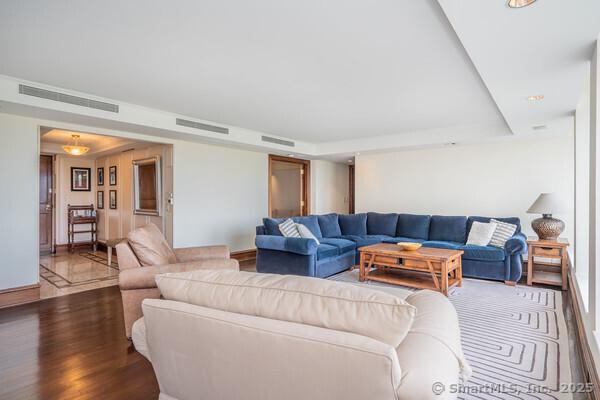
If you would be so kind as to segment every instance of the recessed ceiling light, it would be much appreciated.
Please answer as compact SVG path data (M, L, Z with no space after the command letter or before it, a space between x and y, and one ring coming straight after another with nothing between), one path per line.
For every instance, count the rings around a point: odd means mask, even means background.
M349 158L348 163L352 163L353 161L354 160L350 159Z
M539 125L537 126L533 126L532 129L535 130L543 130L547 129L547 125Z
M544 99L544 95L532 95L527 97L527 100L532 101L539 101Z
M294 158L296 156L293 154L287 154L288 157Z
M355 155L358 156L360 155L360 152L356 152Z
M537 0L509 0L508 3L507 3L510 8L520 8L528 6L534 3Z

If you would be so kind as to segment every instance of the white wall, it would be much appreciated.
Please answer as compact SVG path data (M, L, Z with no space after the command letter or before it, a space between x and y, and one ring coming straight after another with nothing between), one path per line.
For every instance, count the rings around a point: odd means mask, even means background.
M521 218L524 233L533 235L529 221L540 216L525 213L541 192L555 192L563 196L568 212L557 216L565 221L566 229L563 236L573 238L573 133L559 138L532 140L514 140L475 145L461 145L449 147L357 156L356 164L356 212L373 211L452 215L516 216Z
M33 120L0 114L0 185L2 189L0 197L0 213L1 217L0 232L0 246L1 250L0 265L0 289L24 286L38 283L39 245L38 241L39 205L39 143L37 126Z
M323 214L332 212L339 213L348 213L349 207L348 197L349 193L348 179L349 179L348 165L321 160L313 160L311 163L311 214Z
M228 244L232 251L243 250L254 248L255 228L268 213L268 154L187 142L174 142L174 247L182 247L195 245Z

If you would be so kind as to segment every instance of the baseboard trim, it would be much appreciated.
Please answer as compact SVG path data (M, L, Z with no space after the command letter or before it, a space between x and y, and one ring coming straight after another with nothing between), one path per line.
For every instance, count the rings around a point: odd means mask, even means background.
M238 251L230 253L230 257L239 261L240 262L252 262L256 260L256 249L250 249L248 250Z
M30 285L0 290L0 308L8 307L32 302L36 301L40 299L40 284L39 283Z
M588 395L591 400L600 400L600 381L593 358L591 349L585 331L582 316L583 309L580 304L577 297L571 268L569 268L568 279L568 295L570 296L573 312L579 345L580 358L582 361L582 369L585 381L591 384L593 389Z

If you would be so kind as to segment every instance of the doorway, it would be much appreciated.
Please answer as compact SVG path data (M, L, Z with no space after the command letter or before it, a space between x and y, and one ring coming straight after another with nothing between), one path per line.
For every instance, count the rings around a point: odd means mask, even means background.
M39 192L39 251L40 255L46 255L53 252L53 210L54 206L53 197L53 156L49 155L40 155Z
M310 161L296 158L273 155L269 155L269 182L268 186L269 194L269 216L275 218L286 218L294 216L302 216L310 214Z

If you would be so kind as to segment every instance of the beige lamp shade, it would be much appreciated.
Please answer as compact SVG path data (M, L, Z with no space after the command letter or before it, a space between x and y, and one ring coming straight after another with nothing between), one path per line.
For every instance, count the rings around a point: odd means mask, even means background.
M553 214L562 212L564 209L562 203L558 197L558 196L553 193L541 193L535 201L530 207L527 211L527 213L538 214Z

